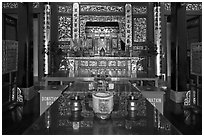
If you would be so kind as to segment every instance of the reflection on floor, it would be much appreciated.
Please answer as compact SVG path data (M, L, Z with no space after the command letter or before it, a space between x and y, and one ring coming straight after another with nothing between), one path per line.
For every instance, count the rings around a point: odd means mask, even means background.
M19 106L9 111L3 112L2 113L2 134L5 135L19 135L23 133L39 116L40 114L40 96L38 92L34 97L34 98L30 100L25 102L23 106ZM181 106L181 104L177 104L170 100L169 97L168 91L167 89L165 98L166 96L164 107L164 114L171 123L184 134L202 134L202 114L196 115L189 111L190 112L184 112ZM39 87L38 86L35 90L39 89ZM188 113L188 117L186 116Z
M23 106L17 106L11 110L10 110L3 112L2 113L2 134L13 135L17 135L22 134L25 130L26 129L39 117L40 113L40 95L38 92L31 100L27 101L25 101Z
M183 109L183 103L175 103L168 97L171 96L167 93L169 93L167 90L166 95L166 101L164 105L164 116L180 131L184 134L187 135L201 135L202 133L202 112L201 112L198 114L193 111L190 109Z

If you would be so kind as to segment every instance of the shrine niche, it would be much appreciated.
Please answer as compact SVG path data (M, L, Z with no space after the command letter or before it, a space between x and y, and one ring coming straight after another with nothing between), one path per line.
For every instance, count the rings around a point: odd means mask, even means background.
M104 49L105 53L105 56L114 56L114 54L117 50L121 50L120 38L119 35L119 27L118 22L87 22L86 25L85 29L85 33L87 41L85 46L87 46L91 51L94 56L99 56L102 49ZM125 49L125 47L122 48L123 49ZM124 44L123 46L125 46Z
M121 33L121 38L124 39L125 39L125 16L103 16L87 15L80 15L80 23L79 21L80 25L80 38L84 38L85 36L85 31L86 23L89 22L118 22L119 30L120 35Z

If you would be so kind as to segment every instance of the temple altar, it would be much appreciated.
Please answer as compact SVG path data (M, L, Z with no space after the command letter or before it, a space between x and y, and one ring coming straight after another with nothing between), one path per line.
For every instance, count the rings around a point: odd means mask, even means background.
M66 59L70 60L69 61L69 77L92 77L98 74L104 74L108 75L112 77L129 77L129 78L133 77L137 77L137 62L141 59L137 57L70 57Z

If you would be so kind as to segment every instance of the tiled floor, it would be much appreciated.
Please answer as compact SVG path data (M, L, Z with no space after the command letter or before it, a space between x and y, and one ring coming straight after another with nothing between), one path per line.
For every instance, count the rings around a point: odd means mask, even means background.
M19 106L15 108L10 111L4 112L2 114L2 134L14 134L18 135L23 133L39 116L40 112L40 106L39 101L40 103L39 97L40 99L39 93L37 93L32 100L26 101L23 106ZM181 104L177 104L170 100L168 92L166 94L166 100L164 106L164 114L171 123L184 134L202 134L202 114L194 114L190 111L184 111Z

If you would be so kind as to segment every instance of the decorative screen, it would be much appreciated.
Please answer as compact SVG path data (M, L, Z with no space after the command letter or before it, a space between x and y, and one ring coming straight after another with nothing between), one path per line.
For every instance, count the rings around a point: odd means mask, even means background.
M147 19L145 18L134 18L134 33L133 31L134 35L133 33L134 38L134 42L146 42L147 36L146 37L147 29Z
M59 16L58 19L58 41L69 41L71 37L71 26L72 28L71 21L71 17L67 16Z

